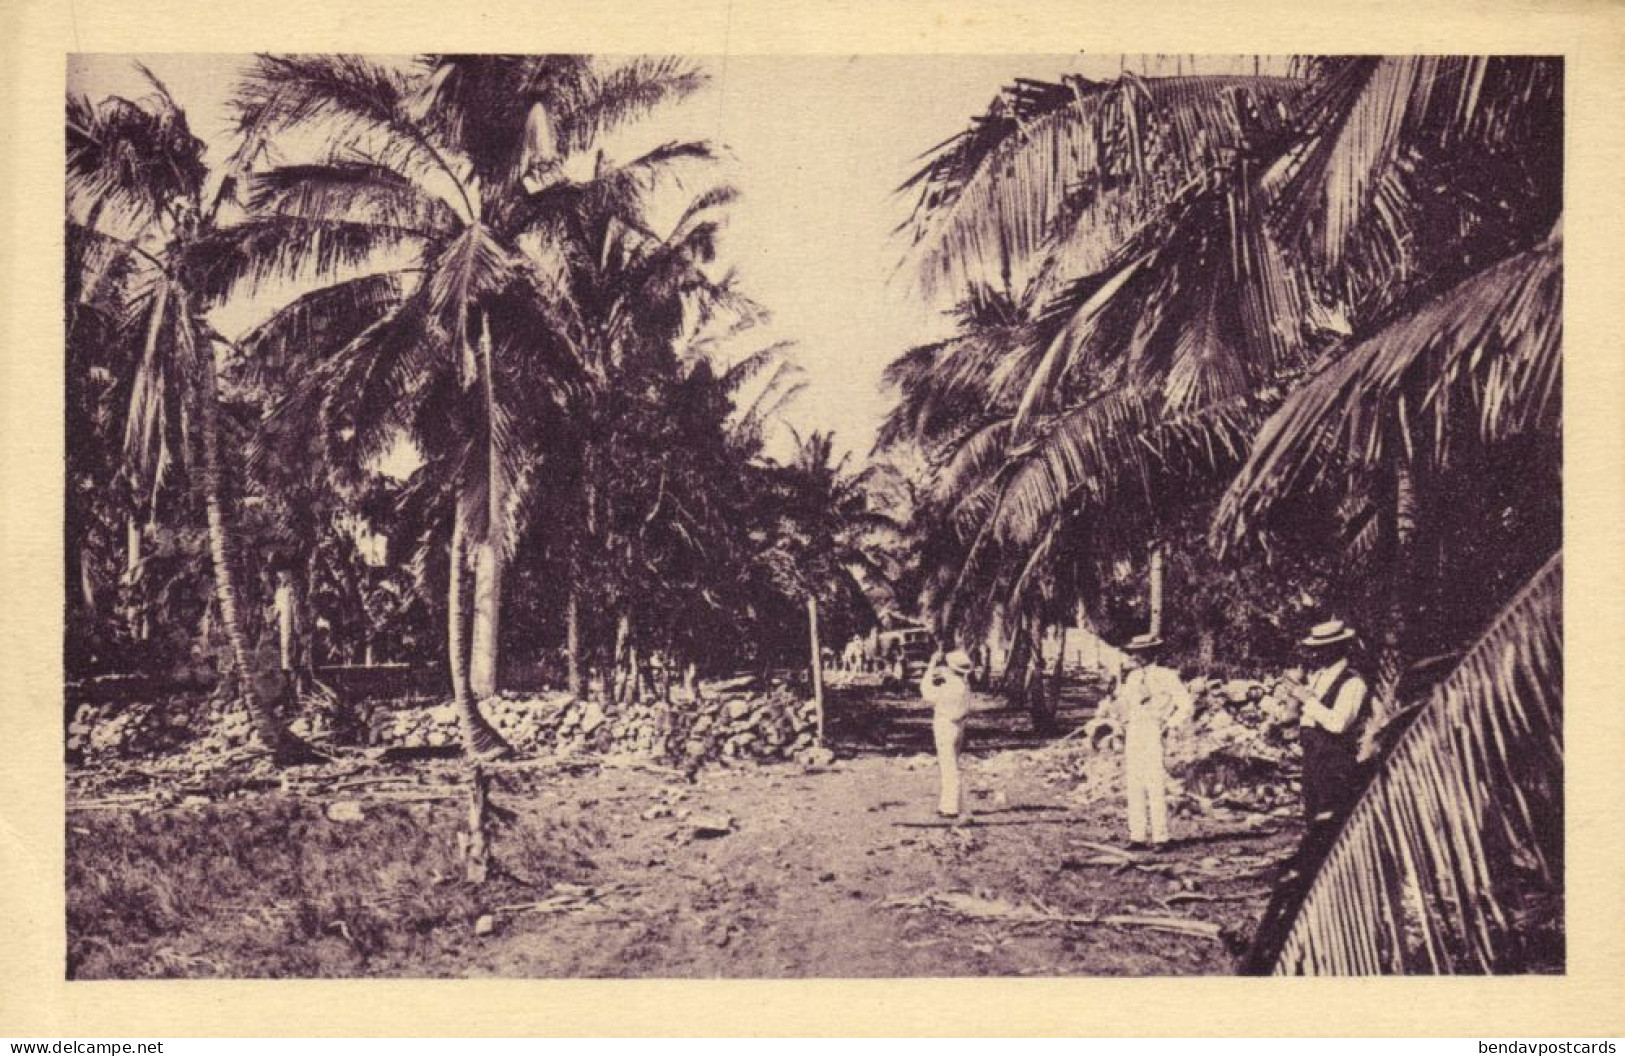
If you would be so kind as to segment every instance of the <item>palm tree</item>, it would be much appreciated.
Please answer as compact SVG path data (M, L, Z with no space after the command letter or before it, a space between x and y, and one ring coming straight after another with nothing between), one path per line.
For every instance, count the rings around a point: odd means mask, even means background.
M244 626L233 508L229 498L215 355L225 340L210 327L206 313L216 300L214 240L230 193L227 181L210 197L203 142L191 133L185 115L159 80L143 68L153 92L137 102L114 96L97 105L70 95L67 113L67 181L70 206L70 227L103 269L113 259L129 270L121 288L124 333L138 336L139 357L125 420L126 451L133 475L156 491L177 463L189 464L191 445L201 442L202 465L193 468L203 497L216 599L229 647L238 693L249 709L261 739L279 764L307 762L320 757L286 730L264 688L276 689L255 666Z
M1205 452L1197 473L1217 478L1239 463L1238 444L1304 372L1318 348L1413 297L1501 256L1550 220L1561 151L1553 149L1552 108L1561 104L1555 65L1530 59L1383 59L1301 60L1293 78L1123 78L1105 85L1071 78L1057 86L1022 81L933 156L910 185L920 188L911 253L928 285L1027 275L1023 326L983 357L914 355L916 373L943 375L937 388L980 403L979 431L962 437L962 466L979 472L950 484L968 506L971 537L1015 547L1029 558L1084 509L1101 510L1112 479L1145 479L1169 440L1184 453ZM1395 506L1407 511L1388 530L1404 536L1414 518L1415 482L1397 472ZM964 386L967 362L980 373L979 388ZM1425 230L1448 230L1450 239L1419 238Z
M568 314L568 340L578 378L565 402L566 427L578 477L571 503L578 511L570 548L566 613L567 665L571 693L584 694L587 647L584 625L589 622L587 568L610 555L610 529L624 500L661 509L664 483L652 495L617 496L615 463L632 430L648 425L644 404L652 387L666 400L671 386L714 355L718 329L733 334L754 324L763 313L736 290L732 274L709 275L721 222L717 214L737 197L733 188L720 185L692 197L666 234L654 231L635 197L583 194L572 209L561 210L526 248L538 259L555 262L558 302ZM624 642L631 637L630 616L623 611L617 636ZM630 562L635 542L622 539ZM602 567L594 574L602 594Z
M467 746L478 754L501 754L507 747L480 714L475 701L496 691L503 565L513 542L530 462L520 432L540 426L524 398L535 384L556 391L575 360L568 343L571 319L554 271L525 252L524 243L592 200L631 201L674 161L709 155L702 143L668 143L618 168L599 163L588 181L570 180L563 167L615 126L700 86L699 72L676 60L638 59L611 66L572 56L425 56L407 71L352 57L261 57L244 77L235 103L245 141L278 137L286 144L315 133L324 147L313 160L271 164L255 174L250 195L251 217L237 233L237 248L251 260L238 279L300 275L323 285L291 307L294 317L319 308L371 318L366 331L327 357L294 407L320 421L337 460L359 465L376 458L405 432L452 466L457 496L450 546L447 658ZM473 612L467 602L469 561L474 564ZM449 421L430 421L430 407Z
M936 450L939 495L965 541L943 600L990 597L985 584L995 580L1008 615L1038 607L1073 608L1048 589L1049 603L1025 595L1045 584L1061 538L1074 538L1090 520L1124 513L1123 502L1156 483L1221 473L1238 461L1247 434L1284 380L1300 368L1310 343L1303 281L1263 221L1258 158L1281 153L1289 132L1280 110L1303 90L1300 81L1277 78L1198 77L1144 80L1129 75L1108 85L1074 79L1053 87L1024 82L930 161L913 182L925 188L911 225L927 273L985 275L997 266L1004 288L973 285L960 311L961 337L934 351L918 350L893 370L905 390L903 417L949 407L946 421L975 421ZM1009 291L1016 270L1028 276L1019 299ZM980 253L982 260L950 266L952 257Z
M1354 482L1397 463L1419 479L1440 481L1468 467L1475 491L1489 490L1498 475L1513 494L1476 533L1493 537L1497 522L1513 516L1545 522L1543 530L1487 552L1488 560L1457 559L1445 581L1454 595L1480 593L1459 586L1465 577L1492 580L1544 561L1424 702L1387 714L1376 777L1335 840L1302 863L1302 884L1281 889L1258 934L1248 966L1255 971L1338 972L1497 970L1528 961L1529 931L1552 929L1550 918L1515 928L1507 914L1560 888L1561 682L1561 565L1555 509L1561 438L1561 235L1555 230L1541 245L1491 266L1356 343L1292 395L1266 425L1221 505L1212 530L1219 546L1233 546L1264 526L1275 507L1326 479ZM1419 928L1421 946L1405 937ZM1433 623L1451 623L1437 610Z

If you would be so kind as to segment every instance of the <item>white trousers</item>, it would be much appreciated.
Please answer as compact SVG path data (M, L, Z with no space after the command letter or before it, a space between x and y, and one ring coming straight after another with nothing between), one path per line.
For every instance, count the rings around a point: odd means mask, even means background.
M1124 755L1127 792L1129 833L1131 841L1146 842L1148 823L1150 843L1162 843L1168 840L1168 815L1166 797L1166 775L1160 726L1144 726L1132 725L1126 730Z
M933 712L932 725L940 777L939 813L957 815L962 812L963 800L959 755L963 742L965 723L965 717L948 714L939 709Z

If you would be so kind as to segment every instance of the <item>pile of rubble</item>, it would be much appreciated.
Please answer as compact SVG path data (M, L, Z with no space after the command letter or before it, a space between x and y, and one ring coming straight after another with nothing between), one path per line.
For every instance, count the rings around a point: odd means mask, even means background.
M530 696L510 694L484 702L481 709L489 721L513 747L524 754L630 754L689 764L742 760L790 759L805 755L815 747L816 707L779 683L764 691L742 690L704 696L697 700L654 701L620 705L609 711L598 700L579 700L563 692ZM430 707L374 712L368 724L367 740L370 745L393 747L435 747L459 743L456 709L450 702Z
M1167 754L1171 779L1190 807L1204 809L1214 805L1262 813L1294 808L1301 802L1297 740L1297 714L1262 684L1238 680L1210 689L1198 697L1196 718L1186 727L1170 735ZM1264 691L1256 700L1249 700L1247 690L1255 686Z
M67 725L67 750L70 758L154 756L176 750L194 738L191 715L196 709L196 700L188 697L177 697L163 705L147 702L110 702L99 704L81 703L74 711Z
M735 761L795 759L817 763L825 753L816 747L816 705L777 681L762 690L735 681L697 699L624 704L608 710L596 700L578 700L565 693L506 694L482 703L483 714L515 749L526 755L616 754L641 756L690 767ZM162 703L120 702L78 705L67 726L69 759L84 762L146 758L182 752L201 757L230 754L256 745L256 736L250 715L240 702L196 695L168 697ZM289 724L293 733L311 742L350 742L381 748L435 748L459 745L461 740L454 704L421 700L402 702L372 702L345 709L332 702L311 702Z
M1215 687L1203 682L1193 687L1194 715L1190 722L1168 728L1165 743L1170 803L1177 812L1191 815L1230 810L1262 815L1295 811L1301 802L1296 714L1271 694L1269 684L1238 680ZM1113 736L1109 726L1098 731L1086 726L1082 732L1046 750L1047 775L1058 783L1073 787L1078 798L1084 801L1121 798L1123 783L1121 736Z

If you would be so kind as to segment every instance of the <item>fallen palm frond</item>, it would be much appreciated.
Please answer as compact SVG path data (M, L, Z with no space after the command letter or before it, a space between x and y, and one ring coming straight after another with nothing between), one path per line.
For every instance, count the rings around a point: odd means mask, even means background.
M1439 684L1380 763L1374 778L1316 867L1295 910L1273 927L1267 914L1248 967L1282 974L1487 973L1522 968L1522 947L1534 940L1520 917L1530 900L1561 889L1563 869L1561 696L1562 660L1562 561L1555 554L1486 629L1449 677Z
M900 896L886 900L885 905L896 908L942 912L970 920L1001 921L1016 924L1138 927L1205 938L1221 939L1220 925L1185 917L1168 915L1128 914L1084 915L1063 913L1037 902L1024 906L1002 900L980 897L969 892L931 892L918 896Z
M536 901L497 906L493 908L492 913L531 913L550 914L570 912L588 909L605 909L602 899L623 889L623 885L613 883L605 885L592 886L570 883L556 883L548 896Z

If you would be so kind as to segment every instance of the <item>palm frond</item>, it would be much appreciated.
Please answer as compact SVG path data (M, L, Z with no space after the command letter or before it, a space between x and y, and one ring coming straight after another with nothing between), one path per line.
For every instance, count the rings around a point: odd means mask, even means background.
M84 97L70 96L67 101L66 176L69 198L99 203L117 213L137 228L165 216L179 200L197 206L208 173L204 164L205 143L190 131L185 115L164 94L142 104L114 96L93 105Z
M616 171L644 182L665 175L676 162L688 161L707 162L715 160L716 156L715 150L707 141L670 141L659 145L621 164Z
M418 166L447 180L457 196L465 219L474 219L475 209L465 185L466 170L457 157L431 138L427 127L415 119L410 105L416 85L410 76L356 55L320 55L276 56L261 54L240 77L232 105L241 135L263 137L316 125L333 144L364 145L371 158Z
M559 136L575 150L585 149L602 136L629 121L645 115L668 103L687 98L706 84L709 78L689 59L673 56L645 56L617 61L606 69L596 65L583 80L580 96L564 109L559 124Z
M1339 57L1316 60L1311 90L1302 99L1297 119L1303 130L1300 144L1281 159L1267 179L1283 238L1293 245L1305 245L1324 271L1336 274L1356 245L1364 241L1369 251L1398 259L1410 254L1407 244L1418 237L1398 180L1415 156L1434 156L1441 148L1477 150L1493 156L1520 152L1550 153L1550 138L1562 122L1562 61L1514 56L1444 56L1408 55ZM1508 188L1501 193L1527 193L1530 188Z
M374 225L431 239L453 233L461 225L451 206L395 168L365 160L345 159L322 163L281 165L254 173L248 184L247 205L254 214Z
M211 303L218 303L243 290L255 290L270 284L293 281L348 280L357 269L380 266L399 267L395 254L415 252L423 243L417 232L372 224L289 216L258 216L230 226L218 227L187 244L184 251L189 280L197 293Z
M1328 849L1285 929L1272 965L1276 974L1489 973L1517 964L1521 902L1560 889L1562 880L1562 558L1557 553L1541 568L1468 649L1456 669L1434 689L1388 752L1381 756L1377 772Z
M431 315L442 329L453 337L454 347L461 350L460 369L466 385L479 375L474 360L474 336L470 329L470 315L481 299L497 296L519 277L520 269L505 248L482 226L471 226L445 245L432 263L424 285Z
M382 272L310 291L288 303L236 342L242 353L241 379L248 384L269 388L295 363L314 364L355 339L363 330L377 322L406 295L408 274L399 272Z
M777 368L786 361L795 343L789 340L780 340L747 355L731 365L724 371L719 379L725 391L734 394L768 368Z
M1491 443L1538 429L1559 431L1562 325L1561 233L1556 231L1544 244L1488 268L1331 357L1330 364L1291 396L1262 429L1248 459L1221 502L1212 530L1214 541L1227 546L1258 527L1273 505L1299 488L1330 453L1335 453L1357 467L1372 468L1391 456L1447 466L1453 446L1470 439L1459 434L1462 420L1475 421L1478 440Z
M1043 251L1064 262L1062 278L1101 270L1119 243L1194 175L1253 140L1277 133L1283 124L1282 107L1298 95L1303 83L1293 79L1228 77L1142 78L1129 75L1109 83L1069 77L1057 85L1025 80L1006 90L966 131L937 148L902 190L918 190L915 209L903 229L912 239L908 257L926 291L993 278Z

